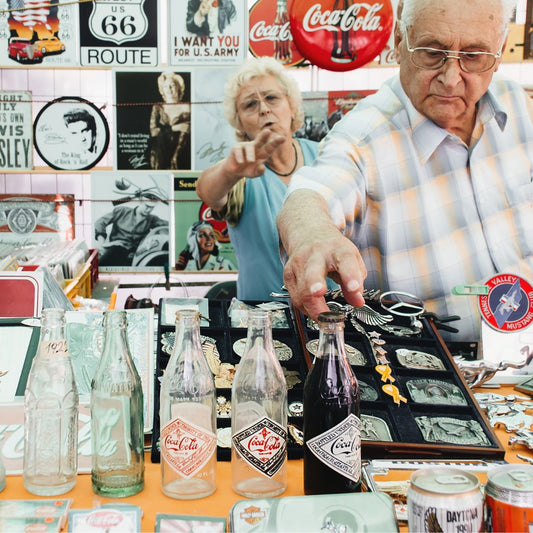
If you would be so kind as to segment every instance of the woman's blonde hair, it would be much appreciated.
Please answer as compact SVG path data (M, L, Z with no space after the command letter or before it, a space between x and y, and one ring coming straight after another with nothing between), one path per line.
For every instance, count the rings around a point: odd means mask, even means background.
M294 114L293 120L291 126L293 132L297 131L303 124L304 114L301 93L296 81L287 74L285 67L271 57L262 57L258 58L251 58L246 61L237 72L230 77L227 82L225 88L225 95L223 105L224 116L228 122L235 130L235 136L240 141L248 140L246 134L240 130L240 124L237 107L237 98L241 88L251 80L257 77L270 75L275 77L279 82L287 97L291 108Z

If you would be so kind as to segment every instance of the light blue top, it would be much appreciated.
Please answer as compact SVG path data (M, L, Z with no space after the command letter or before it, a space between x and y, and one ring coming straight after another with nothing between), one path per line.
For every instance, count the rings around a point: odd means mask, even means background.
M246 177L245 193L242 214L238 224L234 226L227 224L231 242L236 254L238 265L237 295L240 300L272 300L270 292L280 292L283 284L283 267L279 253L279 238L276 223L276 219L286 193L287 187L280 177L266 167L264 175L251 179ZM316 156L318 148L318 142L302 139L297 139L301 147L305 164L310 164Z

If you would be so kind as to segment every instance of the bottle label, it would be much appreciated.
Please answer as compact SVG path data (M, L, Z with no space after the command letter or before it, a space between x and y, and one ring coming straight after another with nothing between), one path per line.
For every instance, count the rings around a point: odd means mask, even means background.
M354 482L358 482L361 476L361 450L360 427L360 419L352 413L340 423L325 432L314 437L306 442L306 444L312 453L321 461L333 470L346 477Z
M264 417L233 435L232 440L235 449L247 463L261 473L269 477L273 477L283 465L286 457L286 449L287 433L285 429L274 421L266 417Z
M207 431L203 428L195 425L182 418L175 418L162 428L160 441L161 453L163 460L166 461L173 470L185 478L191 478L204 467L209 460L216 449L216 436L213 432Z
M68 349L66 339L58 339L60 340L48 341L42 341L40 345L40 356L45 359L50 358L68 357Z

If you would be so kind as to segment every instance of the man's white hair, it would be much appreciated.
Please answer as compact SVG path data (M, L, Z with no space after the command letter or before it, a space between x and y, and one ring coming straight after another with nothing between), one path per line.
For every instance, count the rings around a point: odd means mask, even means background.
M403 0L403 2L400 0L401 4L399 8L401 11L400 19L399 23L401 32L405 35L408 27L413 26L416 17L425 6L431 2L443 3L441 0ZM495 1L499 1L502 8L502 33L506 32L507 25L513 16L516 5L516 0L492 0Z

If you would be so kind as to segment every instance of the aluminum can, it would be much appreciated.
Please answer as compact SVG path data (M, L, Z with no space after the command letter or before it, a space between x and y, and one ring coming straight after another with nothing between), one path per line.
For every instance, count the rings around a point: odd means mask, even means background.
M410 533L441 531L445 533L476 533L484 531L483 495L480 489L480 481L475 475L456 468L426 468L415 471L410 478L410 486L407 497L408 507L408 524Z
M492 532L526 532L533 531L533 465L508 464L489 471L485 488L485 515L487 531Z

